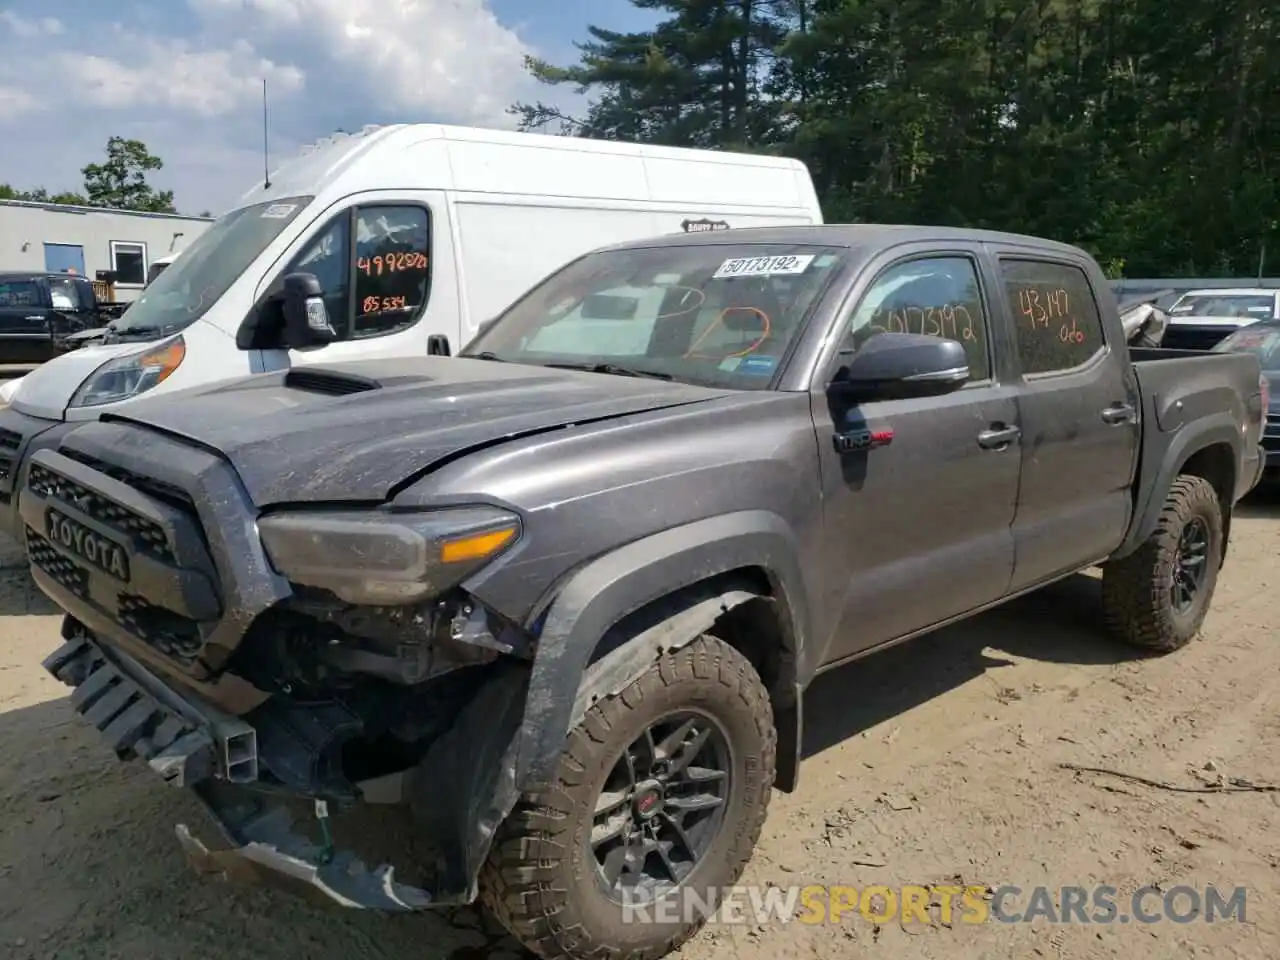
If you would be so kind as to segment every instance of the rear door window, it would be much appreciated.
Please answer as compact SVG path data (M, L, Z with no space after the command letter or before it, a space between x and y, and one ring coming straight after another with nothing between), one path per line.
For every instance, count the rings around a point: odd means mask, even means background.
M1014 326L1022 372L1029 375L1053 373L1075 369L1088 362L1107 346L1100 315L1087 275L1075 265L1031 259L1005 259L999 265Z
M57 310L68 311L75 311L80 309L85 305L80 302L79 285L75 280L56 278L50 280L50 295L53 308Z

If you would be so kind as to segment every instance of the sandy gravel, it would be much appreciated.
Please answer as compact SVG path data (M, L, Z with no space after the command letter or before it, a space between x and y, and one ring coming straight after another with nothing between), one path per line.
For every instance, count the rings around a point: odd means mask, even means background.
M1083 575L999 611L824 677L813 690L806 716L808 751L799 794L775 796L764 838L745 880L757 884L966 884L1019 887L1110 884L1123 894L1145 884L1248 887L1246 922L1137 925L873 924L852 914L839 924L714 924L681 952L694 960L791 957L979 960L983 958L1280 958L1280 793L1177 793L1059 767L1063 763L1102 767L1192 787L1219 777L1280 785L1280 495L1253 497L1237 520L1233 548L1203 640L1169 658L1140 660L1100 635L1096 581ZM58 619L5 543L0 568L0 957L261 960L473 959L510 957L516 947L473 910L389 920L305 903L275 892L215 883L192 874L172 837L173 822L202 823L196 804L137 766L122 766L66 706L66 690L44 674L38 661L57 644Z

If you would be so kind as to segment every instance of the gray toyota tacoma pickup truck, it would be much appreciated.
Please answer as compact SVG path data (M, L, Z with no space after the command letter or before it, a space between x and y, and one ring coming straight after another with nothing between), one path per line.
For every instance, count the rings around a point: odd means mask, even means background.
M364 362L263 374L101 416L33 455L19 502L34 579L65 611L64 644L44 663L122 759L141 758L165 780L198 794L224 837L209 845L179 823L178 839L206 871L287 880L345 905L400 912L481 899L523 944L544 958L661 957L705 920L679 908L637 924L632 909L693 895L704 905L737 880L761 832L772 788L796 789L804 691L818 673L1100 564L1105 625L1120 640L1158 653L1176 650L1197 635L1226 555L1234 503L1257 483L1265 393L1256 356L1128 350L1104 275L1081 249L1033 238L968 230L863 225L738 230L646 240L600 250L565 265L496 318L458 355ZM362 810L390 804L430 842L430 854L367 867ZM326 317L314 277L291 276L280 314L321 331Z

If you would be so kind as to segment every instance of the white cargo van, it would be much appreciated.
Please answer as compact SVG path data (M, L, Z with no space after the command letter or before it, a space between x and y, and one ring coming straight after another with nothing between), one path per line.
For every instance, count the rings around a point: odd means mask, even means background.
M11 410L52 422L90 419L117 405L218 380L295 365L416 354L464 345L487 319L552 270L589 249L619 241L688 230L822 222L817 197L804 164L789 159L424 124L375 127L327 139L284 165L189 245L113 325L107 340L51 360L6 391Z
M423 124L382 127L326 139L278 169L180 253L112 325L104 340L64 354L0 389L0 526L16 534L16 500L33 450L54 444L79 422L157 395L285 366L426 353L465 345L483 323L560 265L600 245L675 232L823 222L807 168L788 159Z

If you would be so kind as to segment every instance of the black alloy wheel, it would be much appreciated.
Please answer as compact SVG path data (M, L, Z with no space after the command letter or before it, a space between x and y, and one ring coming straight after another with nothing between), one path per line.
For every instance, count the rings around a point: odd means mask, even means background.
M712 844L724 822L725 804L731 788L731 753L726 736L714 718L692 711L683 711L652 724L624 750L597 799L590 841L600 881L613 899L628 903L657 898L687 879Z

